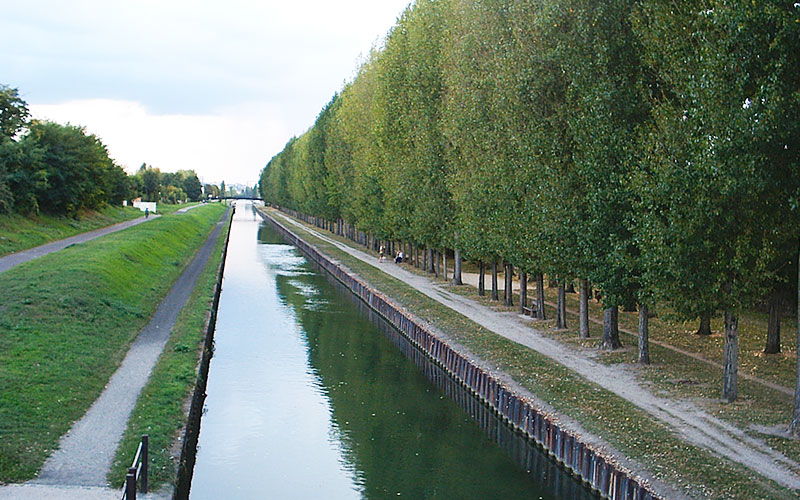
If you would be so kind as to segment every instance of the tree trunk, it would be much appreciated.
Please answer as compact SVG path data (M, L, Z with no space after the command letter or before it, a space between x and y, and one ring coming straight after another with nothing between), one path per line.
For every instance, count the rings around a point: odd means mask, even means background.
M448 278L447 259L447 249L446 249L442 252L443 268L443 278L446 282Z
M422 270L427 273L428 271L428 250L426 247L422 252L423 255L422 260Z
M701 315L699 328L696 334L699 335L711 335L710 321L711 319L711 312L705 312Z
M800 254L798 254L798 288L797 311L797 324L798 328L797 343L797 356L796 379L796 384L794 401L793 416L789 429L790 434L796 436L800 436Z
M601 348L608 350L613 350L622 346L619 338L618 323L618 308L616 306L606 308L604 312L603 331L603 335L601 343Z
M458 248L456 248L454 258L454 271L452 283L454 285L463 285L462 278L462 261L460 251Z
M557 302L557 310L556 329L567 329L566 311L565 298L565 283L559 279L557 294L558 299Z
M513 306L513 264L508 263L505 265L504 286L505 300L504 304L507 306Z
M536 273L537 299L536 297L537 305L536 303L537 311L537 319L542 320L546 320L545 306L544 301L544 281L542 273Z
M499 300L498 289L498 280L497 265L497 261L493 259L492 264L492 283L491 298L494 302Z
M427 272L431 274L436 274L435 263L436 265L435 251L431 248L427 249L426 257L428 264Z
M434 275L438 278L440 274L440 261L438 251L433 250L431 251L432 263L431 268L432 268Z
M774 292L770 294L769 301L769 316L766 345L763 353L772 354L780 353L780 303L778 293Z
M725 311L724 316L725 329L723 375L723 385L722 398L727 402L734 402L738 396L738 319L736 315L729 311Z
M479 261L479 267L478 290L478 296L485 296L485 265L484 261Z
M638 363L645 365L650 365L649 344L649 316L648 307L643 304L639 304L639 324L638 328L639 338L639 350Z
M579 329L581 338L589 338L589 318L588 313L589 309L588 305L589 293L590 293L588 280L584 279L580 280L579 313Z
M527 273L523 271L520 271L520 314L525 314L525 308L527 305Z
M566 287L565 292L574 294L575 292L574 282L571 279L566 285Z

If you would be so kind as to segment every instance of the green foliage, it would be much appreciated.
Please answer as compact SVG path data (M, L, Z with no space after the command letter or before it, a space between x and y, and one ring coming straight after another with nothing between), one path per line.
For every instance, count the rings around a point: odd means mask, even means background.
M800 136L800 61L800 25L796 8L776 0L762 2L695 0L677 5L650 0L605 0L591 4L574 0L417 0L404 12L381 46L370 53L351 82L322 110L313 128L291 141L263 170L259 187L265 200L324 218L341 217L374 235L437 247L457 245L469 258L507 260L524 269L592 280L607 306L632 305L637 301L668 300L680 313L690 317L704 311L753 305L773 288L791 289L800 218L800 168L795 138Z
M93 135L87 135L83 128L70 125L61 125L50 122L33 122L30 127L29 133L20 141L25 145L37 148L41 151L41 168L46 178L46 189L40 184L34 192L40 209L50 213L74 215L83 209L95 209L107 202L109 194L107 176L114 166L104 145ZM27 176L36 176L35 172L26 171Z
M637 28L645 42L645 55L659 76L655 121L645 143L649 168L639 181L644 204L640 211L644 224L640 235L650 259L648 282L685 314L694 315L701 311L747 307L793 273L789 264L797 253L796 238L800 216L791 206L791 199L800 187L800 158L794 141L800 131L796 117L800 111L800 66L795 55L800 48L798 14L782 2L695 2L682 6L648 5L640 11Z
M0 84L0 144L4 141L12 139L27 123L29 116L29 111L26 102L19 97L17 89Z
M203 187L197 175L194 171L187 171L184 179L182 185L183 190L190 201L201 201Z
M160 170L156 168L142 164L142 165L136 175L141 179L141 192L143 201L152 202L160 201L162 187Z

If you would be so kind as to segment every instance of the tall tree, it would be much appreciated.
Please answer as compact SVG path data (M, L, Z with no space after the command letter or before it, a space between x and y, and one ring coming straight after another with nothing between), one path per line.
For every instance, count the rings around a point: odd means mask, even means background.
M202 196L202 185L197 175L194 171L188 171L183 183L182 187L184 191L188 197L191 201L199 201Z
M792 246L784 243L797 232L797 218L787 207L792 193L797 191L798 153L789 145L799 132L796 117L799 109L796 91L798 79L798 29L795 16L782 2L722 2L700 1L670 5L653 2L641 10L640 38L646 41L644 53L660 79L653 131L648 142L650 174L642 183L645 203L641 240L644 245L650 282L659 284L660 295L689 317L710 311L724 311L725 321L723 400L730 401L737 399L738 313L764 295L774 285L776 264L787 259L778 249Z
M161 173L159 169L142 164L136 175L141 179L142 186L141 187L144 201L155 202L160 201L161 197L162 184L161 183Z

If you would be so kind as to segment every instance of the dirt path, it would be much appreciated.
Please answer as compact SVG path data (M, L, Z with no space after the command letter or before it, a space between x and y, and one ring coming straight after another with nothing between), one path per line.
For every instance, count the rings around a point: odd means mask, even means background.
M750 437L740 429L720 420L691 403L658 397L640 384L634 372L624 366L608 366L587 357L583 352L575 350L543 335L516 313L494 311L468 298L453 293L424 277L408 271L388 260L381 263L373 256L335 240L290 218L272 211L283 221L312 232L318 237L352 256L361 260L408 284L427 296L456 311L489 330L549 357L594 383L627 400L670 427L685 440L747 467L788 488L800 489L800 465L771 448L761 440Z
M650 343L689 357L719 369L723 369L723 364L709 359L703 356L657 340L649 339ZM794 396L794 389L745 373L739 372L739 377L752 381L774 390L790 396ZM477 288L479 277L477 273L462 273L462 282ZM637 338L639 333L623 328L619 328L619 331ZM579 312L567 307L566 312L578 318ZM603 321L589 316L589 321L599 325L603 325ZM545 301L546 304L554 308L558 307L556 303ZM519 286L518 282L514 282L514 291L519 291ZM529 297L532 296L529 289Z
M67 238L49 243L30 249L0 257L0 272L6 271L18 265L60 250L72 245L86 242L114 232L120 231L147 221L152 220L145 217L139 217L139 218L119 223L95 230L83 233ZM158 217L154 215L153 219Z

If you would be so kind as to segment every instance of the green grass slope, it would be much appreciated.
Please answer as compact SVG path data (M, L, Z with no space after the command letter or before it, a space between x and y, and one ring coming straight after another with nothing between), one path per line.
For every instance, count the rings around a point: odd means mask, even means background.
M226 208L221 205L211 205L180 215L171 215L26 263L2 274L3 291L0 297L0 482L17 482L32 478L74 420L80 418L100 393L138 332L147 322L168 290L201 245Z

